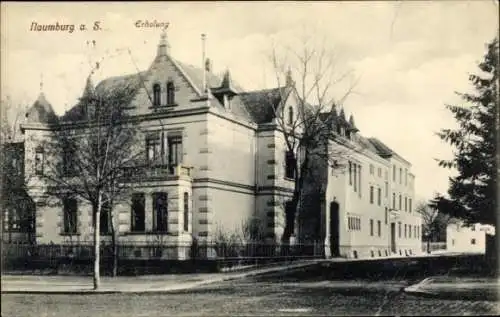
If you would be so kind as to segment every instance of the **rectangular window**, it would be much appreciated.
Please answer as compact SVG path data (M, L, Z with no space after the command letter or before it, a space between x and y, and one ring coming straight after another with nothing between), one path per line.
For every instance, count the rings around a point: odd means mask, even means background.
M412 226L410 225L408 225L408 237L411 238L412 236Z
M379 219L377 222L377 229L378 235L380 238L381 234L381 222Z
M399 195L399 209L397 210L402 210L402 197L400 193Z
M407 206L408 203L407 200L407 197L405 197L404 204L404 210L407 211L408 204Z
M357 190L357 164L354 164L353 167L354 184L354 192L358 191Z
M409 170L405 169L405 186L409 185L408 184L408 171Z
M167 193L163 192L153 193L153 230L159 232L168 232L168 206Z
M183 216L184 231L187 232L189 231L189 195L186 191L184 194L184 218Z
M382 177L382 170L379 166L378 171L378 177Z
M107 235L111 234L111 210L108 203L104 203L101 207L100 216L100 234L103 235Z
M397 166L393 165L393 181L396 181L396 167Z
M402 184L402 169L400 166L399 171L399 184Z
M392 207L394 211L396 208L396 196L394 192L392 195Z
M388 194L389 190L388 187L388 183L386 180L385 185L385 195L383 195L387 198L388 198Z
M348 229L354 231L359 231L361 228L361 223L360 218L356 217L349 216L348 219Z
M471 239L471 244L474 245L476 244L476 239L472 238L474 239Z
M352 185L352 164L349 160L348 166L349 178L349 185Z
M161 157L161 142L160 133L156 132L154 133L149 133L146 137L146 149L147 159L148 163L153 164L155 164L160 163Z
M413 199L409 198L409 211L411 214L412 210L412 200Z
M63 152L63 158L62 156L63 162L63 175L68 176L74 176L76 171L74 164L74 160L75 152L72 146L68 145L69 146L66 146Z
M360 191L358 191L360 199L362 196L362 169L361 165L358 165L358 183L359 181L358 186L358 190Z
M371 163L369 166L370 175L374 175L374 167Z
M43 175L44 167L44 149L41 147L37 147L35 153L35 174L38 175Z
M388 172L386 169L384 172L384 178L387 182L388 178Z
M385 223L387 226L388 222L388 210L386 206L385 208Z
M370 219L370 236L373 236L374 234L373 230L374 232L373 223L373 219Z
M381 192L381 188L379 186L377 189L377 202L378 206L381 206L381 196L382 196Z
M145 232L145 195L142 193L134 193L132 196L132 208L131 206L132 211L131 216L132 214L131 223L131 232Z
M76 234L77 232L78 225L77 200L74 198L64 198L63 201L63 232L67 234Z
M402 230L401 226L401 222L398 222L398 234L399 238L401 238Z
M408 237L407 236L407 226L408 225L404 224L404 238Z
M413 238L417 238L417 229L415 224L413 227L414 232L413 236L415 237Z
M175 168L181 164L182 164L183 154L182 140L182 136L178 135L176 136L169 136L167 140L168 144L168 161L169 169L171 174L174 174Z
M374 202L374 190L373 186L370 186L370 204L373 204Z
M286 151L285 154L285 178L292 179L294 179L295 173L294 155L292 151Z

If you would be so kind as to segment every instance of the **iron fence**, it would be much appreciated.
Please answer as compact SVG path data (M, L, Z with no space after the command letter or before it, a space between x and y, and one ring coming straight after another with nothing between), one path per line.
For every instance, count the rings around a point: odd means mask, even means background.
M143 266L160 266L166 263L179 262L204 263L213 262L219 269L236 266L302 259L322 258L324 254L324 245L320 243L297 244L286 246L275 243L250 242L246 243L231 243L209 242L166 244L157 245L149 243L121 243L114 246L108 242L100 245L100 253L101 263L108 265L115 260L121 265L130 266L138 265ZM57 268L62 265L89 264L93 262L94 256L93 242L81 242L77 244L46 244L2 243L2 263L6 268L15 269L20 266L33 267L31 266Z
M422 242L422 251L425 252L429 251L431 252L438 251L442 251L447 249L446 242L430 242L428 246L427 242ZM428 247L429 247L430 250L428 250Z

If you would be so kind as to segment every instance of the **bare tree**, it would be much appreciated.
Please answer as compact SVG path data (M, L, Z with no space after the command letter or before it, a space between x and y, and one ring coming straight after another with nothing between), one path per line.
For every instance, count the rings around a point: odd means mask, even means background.
M19 138L20 126L21 121L24 116L26 107L20 104L14 105L10 96L6 96L6 98L1 100L0 111L0 138L1 144L3 144L16 141Z
M286 144L287 158L294 184L292 199L285 206L285 227L281 240L284 246L288 245L295 230L296 216L300 209L308 179L312 181L317 162L324 162L333 169L341 170L345 167L346 158L351 150L348 146L338 146L345 144L344 138L336 132L335 126L338 119L338 110L353 90L354 84L346 84L344 89L340 88L349 77L351 72L347 71L342 73L337 70L337 60L335 52L328 48L326 40L317 43L317 37L305 36L300 39L300 50L289 47L278 49L274 45L272 50L271 59L279 89L278 105L274 107L275 101L269 98L268 102L273 104L275 122ZM338 99L334 97L338 90L343 90ZM290 110L285 106L290 101L294 109Z
M43 160L45 165L39 172L41 178L45 183L47 197L56 199L65 198L78 199L88 203L92 207L94 256L94 289L98 289L100 284L100 235L108 232L110 228L101 228L101 213L104 212L108 225L114 233L112 239L116 238L116 230L113 225L112 213L116 205L129 198L134 182L144 168L144 149L137 145L141 136L139 123L128 115L127 108L138 87L128 85L95 91L89 83L78 105L52 124L52 133L49 139L41 143L44 153L50 154L52 158Z
M427 252L430 253L431 252L430 245L431 241L437 237L441 233L446 231L448 224L453 223L453 219L449 216L440 212L437 208L433 208L425 202L419 202L416 207L416 211L422 215L422 235L427 243Z
M0 109L0 197L0 203L2 228L5 228L4 221L6 220L8 235L8 240L11 241L12 228L15 227L27 234L28 241L33 243L34 235L34 218L32 202L26 192L26 184L24 174L24 157L20 134L20 124L24 116L26 107L20 104L15 104L8 95L6 98L1 100Z

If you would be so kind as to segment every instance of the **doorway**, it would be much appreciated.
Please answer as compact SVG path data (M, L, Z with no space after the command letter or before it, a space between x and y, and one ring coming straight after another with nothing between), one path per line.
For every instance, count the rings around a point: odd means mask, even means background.
M391 252L394 253L396 252L396 243L395 239L396 235L396 226L394 222L392 222L391 225L390 235L391 241Z
M333 257L337 257L340 256L339 233L339 204L335 201L330 203L330 239L330 243L331 253Z

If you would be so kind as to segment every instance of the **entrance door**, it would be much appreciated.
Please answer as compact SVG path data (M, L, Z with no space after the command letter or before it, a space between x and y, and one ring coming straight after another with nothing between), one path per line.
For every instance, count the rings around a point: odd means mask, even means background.
M339 204L336 202L331 202L330 207L330 243L331 253L333 257L337 257L340 256L339 237Z
M396 243L395 239L396 235L396 226L394 222L391 223L391 228L390 232L391 236L391 252L395 253L396 251Z

